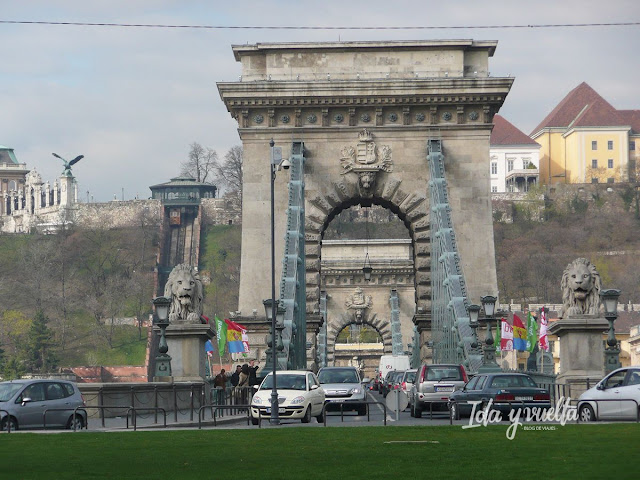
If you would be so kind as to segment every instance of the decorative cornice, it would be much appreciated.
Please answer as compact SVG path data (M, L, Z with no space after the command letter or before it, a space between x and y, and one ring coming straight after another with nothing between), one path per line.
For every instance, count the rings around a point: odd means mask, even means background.
M405 106L459 104L477 105L494 104L503 104L506 94L493 94L491 95L442 95L398 96L361 96L291 97L256 97L228 98L225 102L228 109L253 108L320 107L330 106L337 107L367 106L390 105Z

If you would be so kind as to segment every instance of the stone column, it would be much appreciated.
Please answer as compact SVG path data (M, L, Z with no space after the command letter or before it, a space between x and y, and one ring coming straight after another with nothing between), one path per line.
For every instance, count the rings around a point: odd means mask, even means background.
M206 341L214 337L214 333L210 324L170 324L166 330L166 337L168 348L168 353L171 357L172 379L177 382L186 381L204 381L206 377L206 362L205 345ZM160 330L159 327L154 327L154 331L159 335Z
M65 207L69 206L74 203L74 177L64 175L60 177L60 196L59 203L61 207Z
M603 334L608 328L608 322L603 318L592 315L572 315L554 322L550 322L549 329L549 334L557 336L559 343L560 371L556 382L560 384L575 384L575 388L571 388L571 397L576 398L586 387L586 380L600 380L604 375L604 357Z

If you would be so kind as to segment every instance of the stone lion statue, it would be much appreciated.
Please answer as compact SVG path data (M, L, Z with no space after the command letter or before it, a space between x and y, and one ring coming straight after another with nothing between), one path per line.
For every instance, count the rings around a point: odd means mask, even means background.
M203 292L202 283L198 273L191 265L185 264L181 264L174 267L170 274L165 286L164 295L172 300L169 313L169 321L172 323L201 323Z
M591 262L584 258L577 258L566 267L563 273L561 284L563 299L563 305L559 314L559 318L563 318L574 315L595 315L599 313L600 299L599 295L601 288L601 279L595 267Z

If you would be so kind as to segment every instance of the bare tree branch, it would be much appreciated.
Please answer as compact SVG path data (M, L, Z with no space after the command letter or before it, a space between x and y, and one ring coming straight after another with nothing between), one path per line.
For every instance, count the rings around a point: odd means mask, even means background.
M218 156L216 151L208 147L203 147L195 141L190 146L189 159L185 162L181 162L181 175L193 177L197 182L213 184L215 171L218 164Z

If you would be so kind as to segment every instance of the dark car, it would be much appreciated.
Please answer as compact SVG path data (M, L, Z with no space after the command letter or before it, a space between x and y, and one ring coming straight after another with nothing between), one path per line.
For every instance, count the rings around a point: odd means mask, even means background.
M404 375L404 371L392 371L388 372L382 385L382 393L385 398L390 391L394 390L399 388L402 377Z
M551 407L549 390L537 386L535 382L529 375L513 373L494 373L492 374L480 374L471 379L463 388L452 393L449 398L449 409L453 418L458 419L463 416L469 416L473 409L473 402L479 402L476 407L476 411L485 407L491 402L491 409L508 414L511 410L529 407L536 407L540 409L547 409Z

